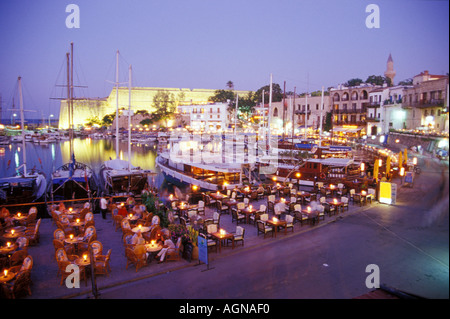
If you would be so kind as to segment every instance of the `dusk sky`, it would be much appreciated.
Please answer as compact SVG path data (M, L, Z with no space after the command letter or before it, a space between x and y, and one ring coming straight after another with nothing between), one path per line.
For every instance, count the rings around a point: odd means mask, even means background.
M25 108L38 112L25 114L29 118L48 118L49 114L59 115L59 101L50 98L65 97L65 90L55 85L65 85L65 56L69 49L70 42L74 41L75 85L88 85L88 89L76 90L76 97L107 97L113 87L116 50L120 51L121 82L127 81L127 66L133 65L133 86L211 89L225 89L227 81L232 81L238 90L256 90L268 83L272 72L274 82L291 91L301 92L318 90L343 83L352 78L366 79L369 75L383 75L389 53L394 58L395 84L426 70L433 74L446 74L449 70L449 1L401 0L336 0L332 1L314 0L230 0L226 1L206 0L136 0L132 1L102 0L41 1L40 0L0 1L0 91L3 109L2 118L9 119L18 76L22 76ZM78 5L80 12L80 28L66 27L66 6L72 3ZM370 3L379 6L380 28L366 27L366 19L371 13L365 10Z

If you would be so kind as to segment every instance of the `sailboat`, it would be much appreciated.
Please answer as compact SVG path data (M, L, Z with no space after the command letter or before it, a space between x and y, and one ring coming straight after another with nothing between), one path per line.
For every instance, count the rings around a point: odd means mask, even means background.
M76 161L73 144L73 59L73 43L71 43L71 53L67 53L67 80L68 98L67 100L69 120L69 133L70 155L70 161L53 171L49 185L49 192L51 200L88 199L95 197L98 191L98 182L95 174L91 167L84 163Z
M18 84L20 99L21 132L23 155L23 164L17 168L17 172L16 176L0 178L0 204L13 204L38 202L44 200L47 184L46 178L44 173L36 170L34 168L31 170L27 170L26 159L26 142L24 137L25 133L24 124L22 88L21 77L18 77ZM24 171L20 171L21 167Z
M117 51L116 56L116 131L115 135L116 143L116 159L111 159L103 163L100 169L100 173L103 195L112 196L139 195L148 184L149 180L149 176L157 175L150 170L144 170L139 167L131 165L131 87L131 65L129 68L129 97L128 120L128 162L119 158L119 137L118 116L119 112L118 99L119 80L118 76L119 72L119 51Z

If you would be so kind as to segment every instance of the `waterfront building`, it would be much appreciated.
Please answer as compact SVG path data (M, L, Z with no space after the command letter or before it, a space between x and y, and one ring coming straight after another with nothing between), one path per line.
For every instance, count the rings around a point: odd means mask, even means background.
M332 105L332 114L333 132L345 132L363 136L361 135L366 135L367 113L367 108L370 104L369 93L383 87L381 86L365 83L358 85L359 86L348 87L340 85L336 88L330 88L330 97Z
M407 111L412 113L411 126L407 129L426 129L440 131L448 131L448 87L449 85L448 76L442 75L432 75L427 70L413 77L413 85L404 90L402 106Z
M212 103L208 104L184 105L179 105L177 109L177 126L187 127L188 125L191 129L198 130L210 130L223 129L227 128L230 121L227 110L228 106L228 103Z
M311 94L306 95L294 97L292 96L287 96L285 100L285 108L283 112L283 101L277 102L272 102L271 117L271 128L281 134L283 126L284 125L286 134L290 134L292 131L292 123L294 123L294 133L297 134L303 132L305 127L310 128L315 130L320 128L320 123L324 124L326 119L326 113L331 111L330 95L324 95L322 104L322 96L311 96Z

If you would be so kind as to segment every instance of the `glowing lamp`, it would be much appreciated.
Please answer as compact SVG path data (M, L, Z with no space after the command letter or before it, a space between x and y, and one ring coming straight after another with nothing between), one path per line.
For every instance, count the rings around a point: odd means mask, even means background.
M226 234L225 230L221 229L219 231L220 235L222 235L222 236Z
M142 227L142 225L140 224L138 226L140 230Z
M12 236L13 234L14 236L15 231L13 228L11 231Z
M7 277L8 273L8 271L6 268L4 271L4 277Z
M172 200L173 196L173 194L170 194L169 197L170 200Z
M399 174L401 175L399 176L404 176L405 172L405 168L403 167L401 167L400 170Z
M12 245L11 244L10 242L7 242L7 246L8 248Z
M363 194L361 195L366 195L366 191L363 190L361 193Z
M83 257L85 263L87 260L87 254L84 254Z
M133 215L131 214L129 214L129 218L132 218Z
M273 217L273 220L274 222L278 222L278 219L275 217Z
M77 218L76 221L76 223L80 223L80 219Z
M361 163L360 168L361 171L364 171L365 169L365 164L363 163Z
M70 234L69 237L71 241L73 238L73 234Z
M195 191L199 188L198 187L197 185L193 185L192 187L193 191Z
M337 203L337 199L335 197L333 200L334 204L336 204Z
M274 176L272 179L274 182L277 181L277 178Z
M416 165L417 165L417 157L414 157L413 160L413 164Z
M71 213L73 209L72 207L69 207L69 212Z
M249 205L249 210L251 211L253 207L251 206L253 205Z
M19 211L17 214L18 217L21 217L21 213Z
M309 205L307 208L308 213L309 212L311 211L311 207Z
M296 173L296 177L299 178L301 177L301 174L300 173Z
M378 166L381 167L382 165L382 159L379 159L378 162Z

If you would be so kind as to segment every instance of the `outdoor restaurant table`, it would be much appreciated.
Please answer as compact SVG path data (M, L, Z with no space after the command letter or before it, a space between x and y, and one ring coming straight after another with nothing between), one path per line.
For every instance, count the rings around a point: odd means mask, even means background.
M155 255L164 247L160 244L153 243L155 244L149 243L151 244L145 244L146 251L149 253L148 262L151 262L155 257Z
M82 239L82 237L78 237L74 236L72 239L69 237L65 238L64 241L66 243L72 245L74 245L75 251L77 254L78 252L78 244L83 242Z
M10 271L9 270L7 274L5 277L4 273L1 274L0 279L0 283L5 283L12 280L16 275L16 273Z
M313 224L311 225L315 225L316 221L318 221L318 212L313 210L302 209L302 213L308 216L308 220Z
M233 240L232 241L232 249L234 249L234 235L231 233L224 231L226 232L222 233L220 231L211 233L209 234L218 242L219 248L219 252L221 252L222 241L229 239Z
M150 227L145 226L141 226L141 227L138 226L133 228L132 227L132 231L135 233L139 231L139 229L141 233L144 233L150 231Z
M343 208L343 204L345 204L341 201L336 200L336 201L333 200L331 201L326 202L330 205L334 206L337 213L338 210L342 210Z
M18 214L17 214L13 216L12 217L13 220L15 224L19 224L22 221L26 220L28 217L28 215L26 214L21 213L20 217L19 215L18 217Z
M221 192L217 192L215 193L211 193L210 195L213 199L217 200L221 200L220 201L228 197L229 196L219 193Z
M250 207L245 207L245 208L239 211L239 213L245 214L246 218L246 222L247 224L249 223L249 219L251 215L255 213L257 210L253 208L250 209Z
M272 219L268 219L266 222L267 224L272 225L274 229L274 233L275 237L277 236L278 228L279 227L284 227L285 231L285 235L287 232L287 226L286 228L287 223L286 221L278 219L276 221Z
M11 243L9 247L6 245L0 247L0 254L3 255L7 255L15 251L18 247L19 246L15 243Z
M22 231L17 231L13 228L8 230L1 236L6 239L15 240L19 237L23 235L24 232Z
M81 221L76 221L69 223L70 226L76 229L77 234L80 233L80 227L83 227L85 223L86 222L79 220Z
M367 202L367 198L370 194L369 195L366 191L365 193L359 192L360 193L356 193L353 195L359 195L363 200L365 204Z
M87 284L87 266L91 265L90 264L90 260L89 255L86 259L86 260L82 257L77 258L74 262L76 265L80 267L80 271L84 272L85 282L86 286Z

